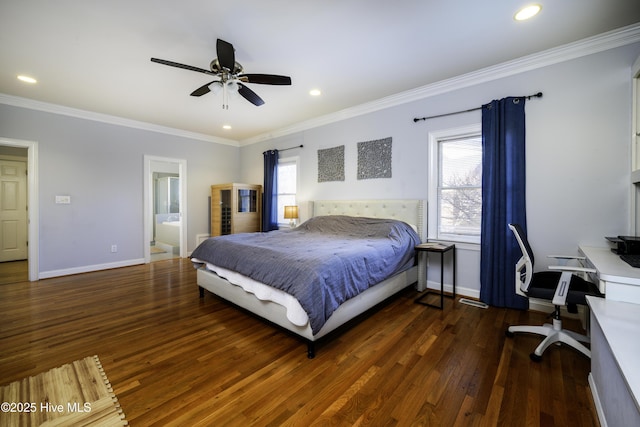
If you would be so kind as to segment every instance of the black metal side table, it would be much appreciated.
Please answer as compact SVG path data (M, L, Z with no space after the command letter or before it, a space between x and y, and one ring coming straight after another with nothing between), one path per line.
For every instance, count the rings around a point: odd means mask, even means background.
M434 291L427 288L420 297L416 298L414 302L442 310L444 306L444 254L451 251L453 264L452 276L453 284L453 292L451 298L455 299L456 293L456 257L455 244L430 243L428 242L415 246L416 256L421 252L434 253L440 253L440 306L421 301Z

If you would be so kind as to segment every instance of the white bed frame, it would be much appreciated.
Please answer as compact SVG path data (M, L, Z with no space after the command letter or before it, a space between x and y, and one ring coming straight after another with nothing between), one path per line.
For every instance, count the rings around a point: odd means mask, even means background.
M269 301L259 300L254 294L247 292L241 287L231 283L203 267L197 270L197 283L200 288L200 296L204 297L204 289L306 339L308 343L308 358L315 357L315 341L410 285L418 282L418 266L413 267L370 288L355 297L348 300L337 309L317 333L313 334L309 323L301 327L292 323L287 319L286 310L282 305ZM391 218L403 221L417 228L419 237L424 240L424 200L362 200L360 201L323 201L309 202L309 211L313 216L330 215L344 215L381 218Z

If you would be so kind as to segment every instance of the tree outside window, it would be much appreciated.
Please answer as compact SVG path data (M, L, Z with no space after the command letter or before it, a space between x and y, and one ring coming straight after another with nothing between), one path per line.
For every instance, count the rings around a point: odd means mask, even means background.
M480 235L482 204L482 152L481 141L479 137L471 137L458 140L440 141L440 166L439 205L440 217L439 226L439 234L446 234L476 236Z
M431 132L429 136L429 173L428 238L431 239L464 243L480 243L482 208L482 148L481 125L475 124L470 126Z

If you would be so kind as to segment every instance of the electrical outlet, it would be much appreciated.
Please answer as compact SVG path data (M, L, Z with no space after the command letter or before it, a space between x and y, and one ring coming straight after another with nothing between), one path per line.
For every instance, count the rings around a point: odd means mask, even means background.
M118 246L114 244L114 245L111 246L111 251L112 253L116 253L118 249L117 247Z

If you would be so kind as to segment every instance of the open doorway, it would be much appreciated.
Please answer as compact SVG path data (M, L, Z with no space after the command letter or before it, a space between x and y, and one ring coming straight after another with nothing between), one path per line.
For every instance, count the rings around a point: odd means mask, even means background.
M174 164L168 164L171 166L176 166L176 172L160 172L154 171L152 174L153 197L152 234L152 238L150 243L151 261L179 257L180 253L180 228L181 224L180 209L180 178L177 172L178 167Z
M38 209L37 196L38 192L37 183L37 142L0 138L0 284L38 280Z
M145 226L145 263L186 256L186 226L185 222L186 194L186 161L181 159L172 159L149 156L145 156L145 191Z

